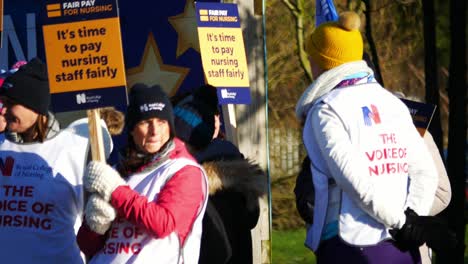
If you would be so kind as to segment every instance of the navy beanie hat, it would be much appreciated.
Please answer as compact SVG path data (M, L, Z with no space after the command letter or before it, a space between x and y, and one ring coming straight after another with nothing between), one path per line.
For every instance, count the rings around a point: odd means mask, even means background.
M174 137L175 133L174 124L174 116L172 106L167 95L159 85L155 85L150 87L144 84L138 83L131 87L129 98L129 104L127 108L126 125L129 132L133 130L134 126L141 121L152 118L157 118L168 121L171 137Z
M174 107L175 123L176 135L185 142L198 149L202 149L208 145L212 140L215 128L214 119L215 115L219 114L218 105L218 101L216 93L216 88L210 85L206 85L199 88L191 95L182 100Z
M0 95L5 96L22 105L42 115L46 115L49 109L51 98L46 66L40 59L34 58L26 64L22 66L15 72L5 79L0 90Z

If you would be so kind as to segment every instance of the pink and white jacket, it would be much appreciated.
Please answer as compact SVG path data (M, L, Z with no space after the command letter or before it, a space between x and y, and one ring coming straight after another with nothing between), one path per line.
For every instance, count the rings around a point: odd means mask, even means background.
M357 73L366 72L372 76L372 72L363 61L344 64L323 73L303 95L296 108L297 117L305 119L303 138L310 160L315 192L314 222L307 235L306 243L313 251L318 248L325 225L338 220L338 235L349 244L360 246L373 245L383 240L392 238L388 232L388 228L400 228L405 222L404 209L409 206L421 215L427 215L432 204L438 180L436 170L433 164L427 162L431 157L423 141L414 126L407 108L400 100L384 89L378 83L365 81L351 86L334 89L346 77ZM333 179L336 185L330 186L329 179Z
M154 169L150 166L129 176L127 180L128 186L120 186L112 194L110 202L119 215L106 235L101 236L82 226L77 238L81 249L87 255L92 257L90 263L198 263L203 214L204 214L207 198L207 183L204 171L187 151L183 142L174 138L175 148L168 153L169 158Z

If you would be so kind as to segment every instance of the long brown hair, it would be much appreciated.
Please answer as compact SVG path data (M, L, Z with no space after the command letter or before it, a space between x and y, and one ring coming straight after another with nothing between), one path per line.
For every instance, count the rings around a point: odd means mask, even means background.
M21 133L17 133L22 137L23 142L27 143L36 142L44 142L46 138L48 131L48 115L38 114L38 116L35 123L28 129ZM6 96L1 96L0 100L1 99L5 107L9 108L15 106L13 105L21 104L17 102L17 101Z
M44 142L46 138L48 130L48 116L46 115L39 114L37 119L35 123L29 129L24 132L20 134L22 138L25 143L32 142Z
M119 162L117 169L120 174L123 178L127 178L129 174L135 171L136 169L149 161L150 157L146 156L139 155L139 151L138 151L131 135L131 133L128 133L127 145L126 145L121 154L123 158Z
M128 137L127 146L121 151L122 158L117 166L117 170L123 178L127 178L131 174L145 167L149 164L153 164L166 158L168 157L163 154L169 151L173 141L173 137L169 138L169 140L162 146L158 152L154 153L145 153L140 150L135 143L131 134L132 133L128 133Z

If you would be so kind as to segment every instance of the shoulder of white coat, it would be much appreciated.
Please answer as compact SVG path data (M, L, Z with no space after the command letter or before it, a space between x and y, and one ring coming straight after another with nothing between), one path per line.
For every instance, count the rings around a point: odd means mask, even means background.
M83 118L73 121L69 126L64 129L64 131L67 131L76 135L87 139L88 141L90 135L89 133L88 118ZM105 153L106 157L108 157L112 151L113 147L113 143L112 138L107 128L107 127L106 123L102 120L100 122L102 134Z

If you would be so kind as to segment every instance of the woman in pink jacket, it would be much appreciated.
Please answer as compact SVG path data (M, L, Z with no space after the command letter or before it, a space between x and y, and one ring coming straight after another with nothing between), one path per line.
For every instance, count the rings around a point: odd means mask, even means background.
M78 234L78 243L81 249L90 258L90 263L198 263L202 221L207 199L207 184L205 174L201 168L187 151L184 143L175 137L173 109L167 96L159 86L148 87L142 84L136 84L131 89L126 123L129 135L128 145L123 158L115 170L103 162L90 162L84 181L84 187L91 193L85 209L85 221Z

